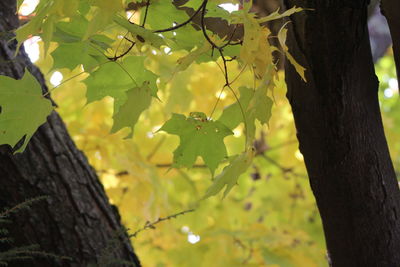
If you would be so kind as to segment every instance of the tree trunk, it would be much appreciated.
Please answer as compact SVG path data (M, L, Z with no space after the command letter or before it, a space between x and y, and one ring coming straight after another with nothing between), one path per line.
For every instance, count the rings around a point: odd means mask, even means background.
M85 266L92 264L106 266L125 266L125 264L109 264L114 260L123 260L131 262L133 266L140 266L139 262L125 234L121 234L121 225L117 211L111 207L103 188L94 171L89 165L86 158L75 146L58 114L54 111L48 118L47 123L42 125L31 140L25 152L21 154L13 155L10 146L0 146L0 207L10 207L22 202L28 198L40 196L49 196L48 200L35 204L32 208L13 217L10 232L15 241L12 245L17 246L32 244L39 244L42 251L70 257L73 261L65 261L58 263L48 259L38 258L31 262L17 262L14 266ZM16 45L5 32L14 30L18 25L15 0L1 0L0 5L0 30L2 34L0 42L0 74L18 78L22 78L25 66L41 83L44 93L47 89L43 77L39 70L31 64L26 54L22 51L13 59Z
M400 266L400 193L384 133L377 95L378 81L375 75L368 38L367 21L367 1L285 0L286 7L301 6L309 9L293 16L288 37L289 47L295 58L306 68L307 83L303 82L290 63L286 67L287 96L292 107L301 151L304 157L311 185L322 219L329 254L332 265L341 267L354 266Z

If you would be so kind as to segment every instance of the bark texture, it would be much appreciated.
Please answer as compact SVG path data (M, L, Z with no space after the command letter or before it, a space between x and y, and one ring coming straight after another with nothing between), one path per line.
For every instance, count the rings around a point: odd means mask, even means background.
M288 37L289 49L306 69L307 84L303 82L290 64L286 64L286 80L288 88L287 96L292 107L301 151L304 157L310 181L321 215L331 264L338 267L367 266L400 266L400 193L393 166L390 157L381 119L377 94L378 82L374 72L367 27L367 9L368 1L310 0L285 0L286 7L301 6L311 9L293 16Z
M139 262L125 234L121 234L121 224L119 218L118 211L109 204L106 194L94 171L89 165L86 158L75 146L58 114L54 111L48 118L47 123L40 127L30 142L25 153L13 155L10 146L0 146L0 208L13 206L29 198L45 195L49 196L48 200L36 203L29 211L19 213L12 218L13 224L10 228L10 234L15 240L13 245L18 246L32 244L39 244L42 251L54 253L58 255L71 257L73 261L65 261L57 263L48 259L38 258L31 262L17 262L10 266L86 266L90 264L106 266L125 266L125 264L112 262L114 260L122 260L129 261L134 266L140 266ZM0 32L2 33L0 41L0 74L17 78L21 78L26 67L38 80L42 84L43 92L47 90L43 77L39 70L31 64L26 54L22 51L13 59L16 43L10 40L12 30L18 26L18 20L15 14L15 0L1 0L0 5Z

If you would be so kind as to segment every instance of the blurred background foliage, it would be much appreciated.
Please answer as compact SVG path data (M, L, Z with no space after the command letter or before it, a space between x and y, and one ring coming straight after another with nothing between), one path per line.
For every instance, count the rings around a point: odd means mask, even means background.
M87 105L85 99L86 89L83 81L86 77L79 66L72 71L67 69L52 70L53 60L51 55L43 56L43 43L32 38L26 42L29 53L29 42L42 52L35 62L43 71L50 87L61 85L52 94L60 113L77 145L87 156L91 164L96 170L112 203L118 207L123 223L132 233L161 218L170 218L149 229L139 232L132 240L136 251L144 266L164 267L171 266L328 266L322 227L315 201L310 188L302 156L299 150L291 110L285 95L284 73L280 70L273 93L274 104L269 127L258 125L256 147L259 152L251 168L239 179L238 184L225 199L221 201L221 195L203 201L199 200L211 183L210 174L200 159L192 169L171 169L173 151L178 145L178 137L156 131L174 112L188 114L192 111L201 111L209 115L219 99L214 116L218 117L224 108L236 100L226 90L220 95L224 80L220 62L195 63L182 72L175 72L176 60L185 55L185 51L172 53L167 49L141 51L147 55L145 66L161 77L157 81L160 101L153 100L151 107L140 116L133 139L123 139L127 134L127 129L111 134L113 106L113 99L108 97ZM376 63L376 72L380 82L379 95L386 132L395 168L399 172L400 160L400 106L398 102L398 87L392 55L390 50ZM253 73L242 70L236 61L228 62L230 77L239 77L233 84L234 89L253 84ZM243 126L241 125L225 141L229 155L240 153L244 145ZM112 39L122 34L111 30L106 33ZM196 210L173 218L169 216L191 209ZM49 52L54 51L58 44L50 43ZM137 14L131 19L140 20ZM114 48L122 42L114 42Z

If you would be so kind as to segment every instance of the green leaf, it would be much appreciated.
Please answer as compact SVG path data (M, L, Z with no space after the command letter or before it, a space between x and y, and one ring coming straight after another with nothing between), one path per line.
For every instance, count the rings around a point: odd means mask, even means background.
M53 109L51 102L43 96L40 84L37 81L27 70L21 80L16 80L6 76L0 76L0 105L1 109L0 116L0 144L7 144L14 146L25 136L24 144L15 152L22 152L37 129L40 125L46 122L46 117L50 114Z
M205 163L213 175L218 165L227 155L226 148L223 141L224 137L234 134L221 122L208 120L204 113L197 112L192 114L187 118L181 114L173 114L171 119L166 122L161 128L160 130L172 134L180 136L180 143L178 147L174 152L174 162L173 167L177 168L184 166L189 168L194 164L198 156L202 157Z
M151 31L143 28L138 25L131 23L126 19L121 17L122 16L114 16L114 22L126 29L140 40L144 40L144 42L154 47L159 48L163 45L166 45L163 38L155 34Z
M15 31L18 44L17 51L21 44L32 35L40 35L44 44L44 50L47 51L53 36L55 22L62 19L66 17L72 17L77 14L77 10L79 6L79 0L60 0L56 1L40 1L36 8L34 12L35 16L32 17L29 22L20 27Z
M66 43L72 42L76 42L80 41L83 37L86 31L88 26L88 22L85 17L81 16L76 16L72 18L71 19L71 20L67 22L65 21L61 21L57 23L56 23L55 27L54 38L55 41L61 43L68 42Z
M29 36L38 34L40 30L42 23L43 20L46 15L46 13L44 12L40 12L40 13L33 17L29 22L18 28L15 32L17 41L18 41L18 49L23 43L23 42L29 38Z
M50 43L53 37L54 29L54 25L56 18L58 17L53 15L46 18L43 23L41 29L42 27L42 31L40 35L44 45L44 54L47 55L48 50L50 46Z
M158 0L152 0L149 6L148 11L148 15L146 21L146 29L148 25L152 30L158 30L168 28L173 26L173 22L178 24L186 21L190 16L185 12L178 10L173 2L174 1ZM143 7L141 11L141 21L143 21L144 16L145 12Z
M267 87L265 86L261 86L255 91L253 99L254 103L254 106L255 118L260 121L261 124L268 124L272 114L272 111L271 113L273 103L272 99L267 96ZM252 108L251 104L249 108Z
M54 60L53 68L67 68L73 70L77 66L81 64L83 65L84 69L89 70L93 68L99 64L96 58L103 55L91 46L87 40L82 42L70 43L61 43L51 54ZM103 57L105 62L107 59Z
M157 89L156 80L157 76L145 68L144 63L145 57L139 56L126 56L122 63L115 62L111 62L103 64L86 79L84 81L87 87L87 92L86 94L88 103L101 99L107 96L110 96L114 98L114 112L117 112L119 108L127 99L126 93L129 89L140 86L142 84L147 81L151 90L151 95L157 97Z
M134 127L138 120L141 113L149 107L152 99L151 90L148 86L147 81L140 87L136 87L126 92L127 97L127 101L115 112L113 117L114 123L110 133L114 133L121 129L125 127L131 127L131 133L127 137L129 138L133 136Z
M236 184L241 174L245 173L248 168L251 164L254 156L254 152L250 149L249 150L239 155L236 155L231 161L229 165L225 167L221 173L215 178L213 183L207 190L205 194L202 199L206 199L217 194L226 186L223 196L224 199L225 197Z
M218 6L217 3L208 1L207 6L205 17L213 17L223 19L227 21L230 19L230 13L226 10ZM204 0L190 0L192 1L188 1L182 6L185 7L192 8L192 9L196 10L202 5L203 1Z
M241 109L242 108L247 118L247 123L254 123L255 119L259 120L261 124L267 124L271 116L271 111L273 102L267 95L267 86L261 86L255 91L245 87L239 87L240 94L239 103L237 102L225 108L223 112L218 120L223 123L231 129L233 129L239 125L243 120L243 115ZM266 85L266 80L261 83Z
M88 26L88 22L85 17L81 16L75 16L68 21L69 22L62 21L55 24L55 30L53 36L53 41L57 42L61 44L66 43L76 43L81 42L84 36L87 31ZM111 39L105 35L101 34L95 34L90 37L89 41L92 45L96 45L100 48L104 50L108 49L115 40Z
M193 26L188 24L176 30L175 35L172 32L162 33L162 35L167 37L172 41L168 42L168 46L173 50L178 50L183 49L189 51L196 47L200 47L203 46L204 41L204 37L203 33L199 30L196 30Z
M191 76L194 71L190 69L179 73L173 76L172 80L170 81L170 85L173 90L169 90L170 92L168 99L165 106L165 113L171 113L174 109L178 108L178 110L188 110L191 102L193 98L192 92L188 88L187 84L191 83L190 82Z
M246 111L247 128L246 126L246 142L248 146L252 145L255 137L255 133L256 129L255 121L258 120L263 124L267 124L271 116L271 111L273 102L267 95L267 91L268 87L267 82L265 80L261 82L261 87L257 88L251 101Z

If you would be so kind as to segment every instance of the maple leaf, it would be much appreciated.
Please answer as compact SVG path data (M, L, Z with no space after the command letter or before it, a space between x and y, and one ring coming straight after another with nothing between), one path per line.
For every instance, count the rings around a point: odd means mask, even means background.
M139 56L129 56L124 58L123 63L111 62L102 65L87 78L84 81L87 87L87 97L88 103L101 99L107 96L110 96L114 98L114 112L117 112L119 108L127 99L126 91L134 87L138 87L145 82L148 82L148 85L151 89L151 94L155 97L157 91L156 78L155 74L145 68L144 63L145 57Z
M148 83L143 83L142 87L136 87L126 92L127 97L127 101L121 106L117 112L114 112L114 117L113 115L114 123L110 133L114 133L121 129L125 127L131 127L131 133L126 138L132 137L135 124L138 120L141 113L150 106L152 96L151 95L151 90L148 86Z
M237 183L237 182L241 174L243 174L248 168L252 162L253 156L254 158L254 153L252 149L250 149L241 154L237 155L232 159L230 164L225 167L221 173L215 178L213 183L207 190L205 194L202 199L208 198L217 194L226 186L223 196L223 199Z
M22 152L37 129L41 124L45 123L47 117L53 109L51 101L43 97L41 87L35 78L27 70L21 80L16 80L6 76L0 76L0 144L7 144L14 146L25 136L22 146L15 152Z
M171 119L164 124L159 131L164 131L171 134L178 135L180 138L180 143L178 147L174 152L174 162L173 167L177 168L182 166L191 167L195 162L198 156L201 156L213 175L220 162L227 156L226 148L223 141L224 137L233 134L231 130L219 121L213 121L208 119L204 113L197 112L192 114L187 118L181 114L173 114Z
M78 65L82 64L85 69L89 70L98 65L99 63L96 57L99 58L102 54L91 46L90 42L86 41L82 41L84 42L62 43L51 53L54 60L53 68L57 69L64 68L64 67L72 70Z
M253 142L255 134L255 120L257 119L262 124L268 124L269 120L271 117L271 111L273 102L267 95L267 81L263 80L260 86L255 90L249 88L243 87L239 88L240 93L240 97L238 101L231 105L225 108L219 119L219 121L223 123L228 127L232 129L236 128L240 123L245 122L246 128L246 132L247 142L249 145Z

